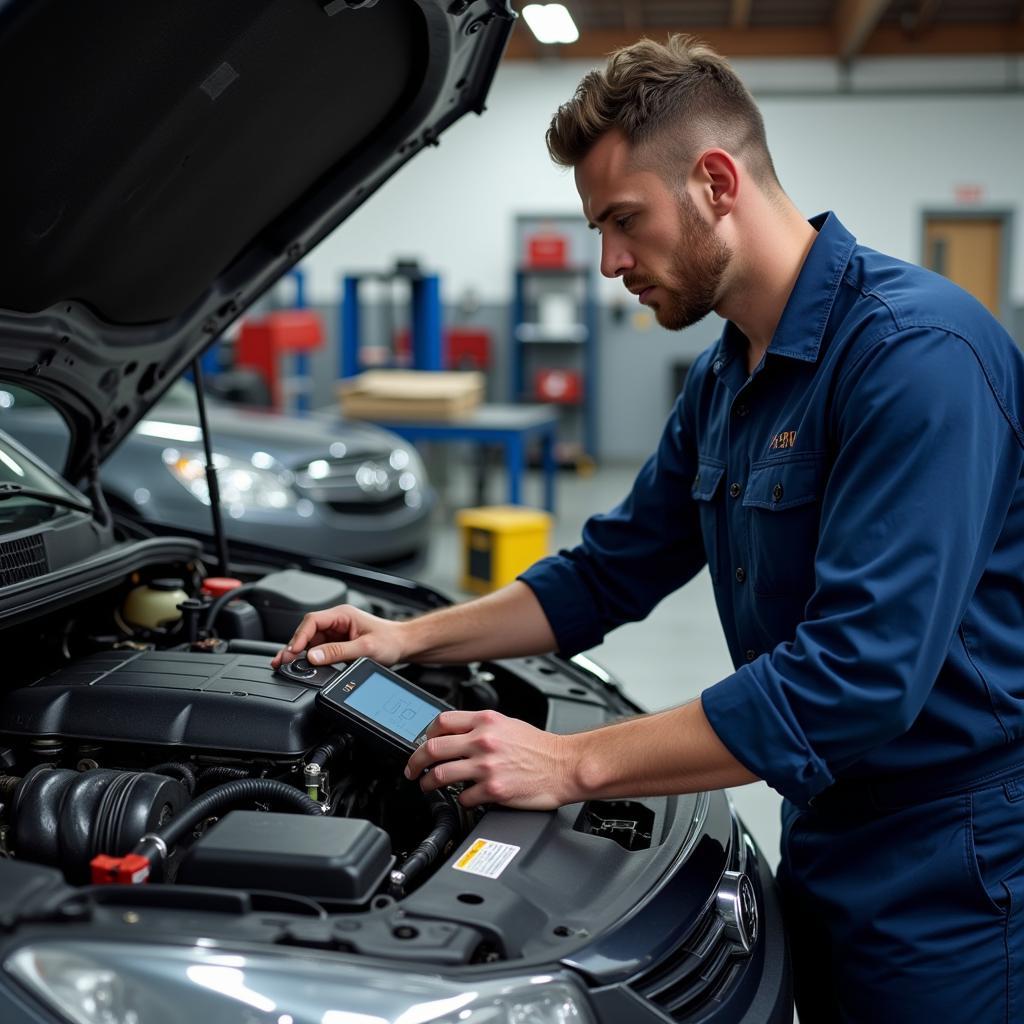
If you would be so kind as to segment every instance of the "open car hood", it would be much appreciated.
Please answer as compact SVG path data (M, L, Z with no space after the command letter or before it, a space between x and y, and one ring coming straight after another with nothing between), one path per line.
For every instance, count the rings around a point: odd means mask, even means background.
M118 444L193 358L252 302L365 200L405 162L468 111L480 112L515 18L509 0L190 0L157 5L116 0L0 0L0 90L8 99L0 115L5 154L0 166L0 377L29 387L61 409L72 431L65 476L74 481L86 475Z

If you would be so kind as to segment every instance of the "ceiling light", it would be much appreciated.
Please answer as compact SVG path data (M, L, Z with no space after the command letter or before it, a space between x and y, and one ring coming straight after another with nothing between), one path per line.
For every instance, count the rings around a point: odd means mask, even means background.
M579 37L579 32L568 10L563 4L557 3L540 4L530 3L523 8L522 13L530 29L541 43L550 44L560 43L567 44L576 42Z

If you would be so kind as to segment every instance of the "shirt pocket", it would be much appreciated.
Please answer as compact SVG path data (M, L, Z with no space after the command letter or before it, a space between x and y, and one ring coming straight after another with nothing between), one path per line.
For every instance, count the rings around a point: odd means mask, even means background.
M747 521L750 578L754 591L761 596L785 597L805 602L814 590L814 561L820 524L821 500L825 482L825 452L808 452L782 459L763 460L752 464L742 503Z
M720 513L716 499L725 470L725 465L705 458L699 458L698 471L691 488L691 495L698 507L701 532L709 571L713 582L718 581L719 538L720 528L719 521Z

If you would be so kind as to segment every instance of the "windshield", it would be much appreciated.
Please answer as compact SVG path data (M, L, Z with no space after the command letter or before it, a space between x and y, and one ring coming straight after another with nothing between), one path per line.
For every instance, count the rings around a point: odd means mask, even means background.
M10 443L9 439L0 434L0 485L13 484L23 488L63 497L74 497L71 493L59 486L30 460ZM28 494L18 494L6 498L0 505L0 528L26 528L67 513L67 509L47 502L44 497L39 497Z
M70 443L70 431L66 422L58 411L44 399L24 387L0 381L0 429L33 453L41 461L59 473L64 465Z
M67 448L69 432L66 424L58 412L43 399L22 387L0 382L0 484L11 484L60 496L78 498L75 494L62 486L10 441L9 434L45 462L58 466ZM66 510L27 495L17 495L0 502L0 529L22 528L66 514Z

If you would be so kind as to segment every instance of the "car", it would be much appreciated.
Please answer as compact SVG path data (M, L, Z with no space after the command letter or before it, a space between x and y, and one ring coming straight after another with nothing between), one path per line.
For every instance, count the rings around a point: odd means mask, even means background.
M429 550L430 518L436 500L416 448L384 429L321 412L301 417L239 407L208 396L207 412L228 538L254 547L266 543L302 554L328 553L336 558L407 572L422 568ZM197 534L209 530L209 494L194 392L184 379L178 379L101 466L100 481L109 507L141 529L151 523ZM69 429L55 408L25 387L11 383L0 390L0 426L57 469L65 464Z
M269 0L264 4L96 5L10 0L0 8L0 82L21 101L6 108L1 200L5 236L0 277L0 382L44 399L69 427L61 473L0 431L0 624L5 658L0 697L0 1013L3 1024L254 1024L642 1024L667 1021L789 1021L792 1011L789 960L775 886L764 857L723 792L584 802L549 812L462 808L452 789L425 796L377 729L340 708L351 676L297 664L275 673L269 661L308 611L348 602L397 621L446 605L449 598L411 580L341 560L335 549L310 552L228 539L213 502L209 531L184 531L105 501L102 468L210 341L404 163L468 111L480 111L516 15L499 0ZM382 676L395 722L421 705L497 710L553 731L585 730L640 711L620 683L587 658L553 655L467 664L398 664Z

